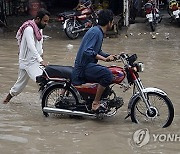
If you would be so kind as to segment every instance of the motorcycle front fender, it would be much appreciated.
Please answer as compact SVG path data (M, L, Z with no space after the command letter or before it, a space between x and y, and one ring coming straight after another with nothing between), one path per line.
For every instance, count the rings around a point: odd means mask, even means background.
M143 93L155 92L165 96L167 96L167 92L166 94L163 90L156 88L152 87L148 87L148 88L143 89ZM138 97L141 97L139 92L137 92L136 94L135 92L135 96L134 94L129 101L128 108L128 110L130 110L133 104Z
M46 87L42 90L40 92L40 99L42 99L46 91L50 88L55 85L63 85L66 83L64 82L59 82L51 81L47 83Z
M49 81L51 82L47 83L47 86L42 90L44 91L41 91L40 95L40 99L42 99L46 91L50 88L56 85L61 85L65 86L66 83L65 82L61 82ZM70 87L75 93L78 99L79 103L84 103L82 99L81 100L81 96L77 89L72 85Z
M66 19L63 25L63 29L66 29L67 27L67 23L69 20L70 19Z
M178 19L180 15L180 10L175 10L177 11L173 11L173 14L176 19Z

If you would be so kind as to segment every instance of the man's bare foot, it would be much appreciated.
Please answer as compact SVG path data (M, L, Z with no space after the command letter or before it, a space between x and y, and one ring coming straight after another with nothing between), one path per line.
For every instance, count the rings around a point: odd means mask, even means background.
M93 101L92 106L92 110L94 110L94 111L98 109L100 106L100 102L97 102Z
M6 97L3 102L3 104L6 104L11 100L12 96L10 93L6 96Z

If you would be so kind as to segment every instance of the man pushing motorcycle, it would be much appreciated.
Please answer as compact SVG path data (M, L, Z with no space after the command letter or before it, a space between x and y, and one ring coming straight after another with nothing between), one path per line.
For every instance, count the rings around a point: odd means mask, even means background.
M42 71L39 66L42 65L46 66L47 64L43 59L43 46L42 48L43 42L43 35L42 31L46 26L48 23L50 14L47 10L43 9L40 9L37 13L36 17L32 20L29 20L23 23L23 24L19 29L16 35L17 41L18 39L19 51L19 65L18 78L16 82L12 88L10 89L9 93L4 100L3 103L6 104L12 99L12 97L16 96L21 93L26 86L30 78L34 81L36 81L36 76L42 75Z
M93 27L87 31L83 38L78 52L75 60L74 69L72 75L72 83L75 85L80 85L87 82L97 82L98 86L95 98L92 104L92 111L105 110L106 110L106 107L100 102L101 96L108 85L112 83L113 77L112 72L106 67L96 63L100 60L107 62L112 61L115 59L115 55L111 55L103 52L101 48L103 40L104 34L108 30L112 28L113 24L113 14L111 10L106 9L100 11L98 17L98 25Z

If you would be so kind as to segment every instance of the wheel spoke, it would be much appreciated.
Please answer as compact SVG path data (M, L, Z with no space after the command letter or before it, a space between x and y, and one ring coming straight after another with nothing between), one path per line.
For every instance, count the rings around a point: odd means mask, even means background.
M150 106L151 112L147 109L146 105L143 101L143 100L139 98L135 104L132 111L132 121L134 117L136 122L142 123L147 122L152 124L155 125L161 126L161 127L171 124L174 116L175 115L170 114L171 110L173 113L174 114L174 110L172 104L168 98L167 100L167 97L162 95L158 93L153 93L153 92L151 93L147 93L148 102Z
M50 107L55 107L57 103L62 103L67 104L68 102L71 106L74 103L76 103L76 100L73 94L69 91L67 91L63 88L54 88L56 89L52 89L47 95L45 101L45 106Z

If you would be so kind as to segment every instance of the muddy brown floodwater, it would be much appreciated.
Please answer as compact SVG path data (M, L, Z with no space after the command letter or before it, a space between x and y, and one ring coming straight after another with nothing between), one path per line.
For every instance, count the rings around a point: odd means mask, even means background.
M116 116L100 121L88 118L82 119L71 119L66 116L51 116L47 118L42 115L37 85L33 81L29 81L28 85L22 93L13 99L6 105L0 103L0 151L1 154L42 154L40 153L55 154L57 153L62 154L112 154L153 153L163 154L176 153L180 153L180 101L180 42L180 28L175 24L168 23L168 19L164 19L162 23L158 25L156 32L152 34L157 37L153 39L149 28L145 23L139 22L130 26L127 32L122 29L118 38L104 38L103 50L114 54L122 52L133 53L137 53L139 61L145 62L145 72L140 74L142 80L146 87L157 87L167 92L169 97L172 101L175 109L175 115L174 120L171 126L167 128L158 128L154 125L149 126L131 123L130 119L123 120L127 113L127 109L128 101L131 95L131 90L123 94L122 89L117 89L117 94L124 98L125 103ZM0 35L0 102L7 94L9 90L16 80L18 69L18 48L15 38L15 33L9 32ZM51 64L72 65L82 37L75 40L69 40L62 31L60 33L57 29L51 30L47 28L43 33L52 37L52 38L44 42L45 60ZM133 134L140 129L148 129L150 138L149 143L141 147L136 146L133 139ZM69 44L73 45L73 49L68 52L67 45ZM168 139L168 134L176 136L174 139ZM105 65L110 65L115 63L101 63Z

